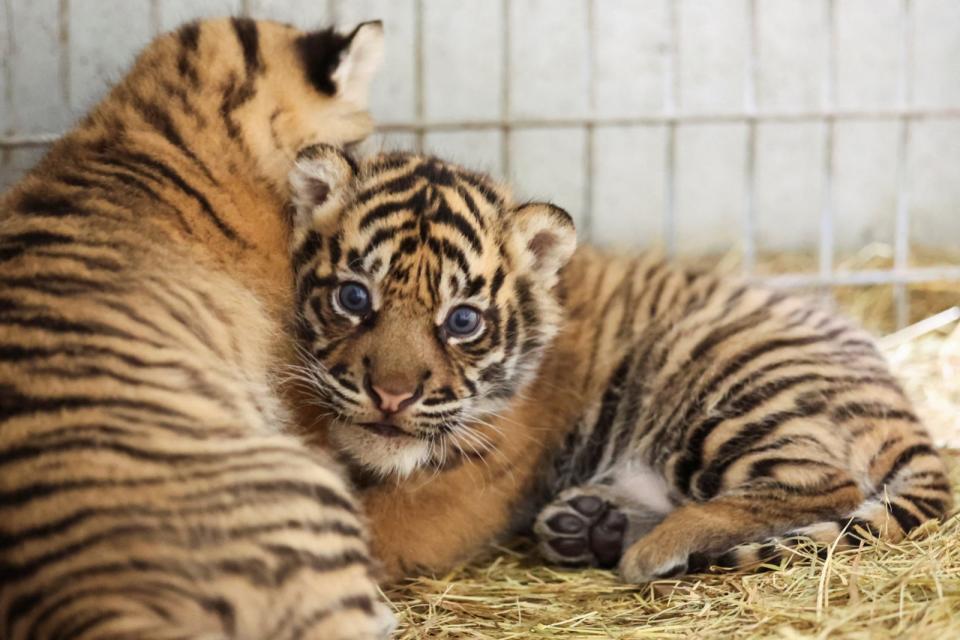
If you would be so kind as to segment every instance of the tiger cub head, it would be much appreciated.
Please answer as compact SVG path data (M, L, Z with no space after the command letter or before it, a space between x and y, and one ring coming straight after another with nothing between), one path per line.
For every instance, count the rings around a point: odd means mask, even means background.
M301 151L290 179L296 212L292 248L297 287L298 328L309 375L318 401L332 417L329 435L332 443L356 465L379 474L405 476L419 468L442 468L491 445L478 432L487 417L505 408L534 376L544 353L561 322L561 307L555 290L559 272L574 252L577 239L570 215L549 203L516 203L508 190L488 177L429 156L399 153L376 156L359 162L323 144Z
M285 194L291 163L300 149L315 143L345 144L360 141L371 133L374 123L368 111L369 88L383 58L383 28L379 21L365 22L344 33L328 28L307 32L286 24L243 17L206 19L188 23L152 42L139 56L131 73L115 88L111 97L92 113L89 120L120 136L131 123L142 121L179 146L219 149L226 158L236 142L278 192Z

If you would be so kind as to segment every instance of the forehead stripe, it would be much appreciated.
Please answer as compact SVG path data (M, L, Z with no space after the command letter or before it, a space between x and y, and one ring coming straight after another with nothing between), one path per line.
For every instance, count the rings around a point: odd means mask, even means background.
M474 188L480 194L496 207L501 208L505 205L503 198L493 187L487 179L474 173L461 171L457 173L461 180L462 180Z
M402 211L409 210L415 205L416 196L405 200L385 202L375 206L363 216L358 226L358 231L363 231L377 222L389 216Z
M398 176L393 177L382 183L370 186L361 191L354 199L354 205L359 207L363 205L368 201L380 195L387 194L395 194L405 192L411 190L415 185L418 179L417 175L410 173L405 173Z
M448 226L453 228L460 232L478 255L483 253L483 248L478 233L468 221L462 216L451 209L445 199L442 199L442 203L430 221L434 223Z
M474 219L482 230L486 230L486 223L481 214L474 199L467 189L462 186L464 185L456 185L456 194L461 198Z
M373 251L386 242L393 239L399 240L409 238L406 232L416 229L416 221L409 220L400 225L380 228L375 232L359 254L361 259L365 259Z
M455 245L445 238L441 242L431 237L428 241L428 245L433 252L438 255L455 262L461 271L468 277L470 276L469 262L466 258L465 254Z

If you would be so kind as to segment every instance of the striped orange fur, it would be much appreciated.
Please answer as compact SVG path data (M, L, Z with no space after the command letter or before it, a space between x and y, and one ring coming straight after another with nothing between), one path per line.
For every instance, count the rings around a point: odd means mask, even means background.
M298 147L320 141L341 144L363 139L372 129L366 106L367 85L378 63L382 36L378 22L362 25L347 36L329 30L306 33L284 25L239 18L191 23L154 41L140 56L129 73L0 204L0 603L0 636L8 640L133 638L343 639L386 637L393 619L379 599L360 510L333 462L288 433L289 417L275 388L276 370L287 357L281 337L290 304L286 177Z

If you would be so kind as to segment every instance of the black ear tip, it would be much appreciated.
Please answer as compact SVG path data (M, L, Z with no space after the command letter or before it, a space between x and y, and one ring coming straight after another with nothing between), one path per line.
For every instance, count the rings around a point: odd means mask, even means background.
M297 154L296 159L296 163L307 163L319 160L328 160L332 158L336 158L346 163L354 174L358 171L358 166L357 162L349 152L338 146L328 143L315 143L302 148Z
M571 227L575 227L575 223L573 217L564 209L551 203L546 203L546 205L554 216L559 220L566 224L570 225Z
M296 158L297 162L304 161L314 160L327 153L336 153L337 149L332 145L325 143L316 143L302 148L298 153Z
M560 224L568 226L575 229L575 223L573 217L564 209L550 202L535 202L529 201L517 207L517 211L529 208L545 211Z
M358 24L353 29L346 37L347 44L351 43L355 37L361 30L368 29L374 29L382 33L383 31L383 23L380 19L376 20L365 21Z

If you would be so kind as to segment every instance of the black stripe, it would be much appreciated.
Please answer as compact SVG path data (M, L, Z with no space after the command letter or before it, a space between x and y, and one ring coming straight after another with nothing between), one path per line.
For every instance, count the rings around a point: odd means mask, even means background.
M713 377L695 394L687 394L694 399L685 405L687 409L681 418L677 415L683 410L684 404L680 403L663 424L666 431L688 432L688 448L701 449L705 438L721 419L715 416L701 424L708 430L702 433L700 427L690 430L690 426L698 414L704 413L709 398L719 387L722 383L759 358L779 350L805 346L828 341L845 331L845 329L840 329L835 332L820 335L797 338L777 338L759 344L735 356L718 374ZM686 486L686 482L677 481L682 486Z
M490 297L491 301L495 301L498 293L503 285L506 276L502 266L498 266L490 284Z
M219 111L228 135L231 139L240 141L242 134L240 126L233 118L233 112L254 97L255 93L254 84L251 77L241 83L235 73L231 75L224 87Z
M728 339L755 327L770 318L770 311L765 308L759 308L731 322L726 322L712 331L699 342L692 350L690 354L690 359L696 361L702 358L715 347Z
M368 201L380 195L389 194L399 194L410 190L415 186L419 178L416 174L406 173L380 184L376 184L363 190L353 198L352 205L356 210L365 205Z
M587 437L586 441L583 445L575 454L575 461L572 466L573 476L577 484L591 478L596 471L604 452L610 444L610 435L619 411L625 383L630 371L630 358L628 354L620 363L609 380L601 400L599 414Z
M883 419L902 420L912 422L919 422L917 416L911 411L895 409L881 402L850 402L834 408L831 415L833 421L841 423L856 419L862 419L879 420Z
M49 565L62 562L104 542L120 537L132 535L147 538L153 537L161 531L153 522L136 525L122 525L90 535L65 545L59 546L27 561L15 564L10 562L0 561L0 575L4 576L5 583L23 581L28 579ZM173 542L175 538L169 535L170 529L163 538L169 542Z
M84 244L73 236L44 230L33 230L12 235L0 236L0 240L5 244L12 244L23 250L54 245L66 244L72 246L78 243Z
M74 202L62 196L32 192L27 192L14 202L14 207L25 214L58 217L75 215L80 216L89 216L91 212L81 207Z
M139 357L102 346L86 345L67 345L51 347L26 346L10 344L0 344L0 361L15 362L32 361L40 358L66 356L86 358L91 357L104 357L116 359L130 366L140 368L146 367L171 368L184 372L190 371L182 362L175 360L162 360L156 361L146 360Z
M453 211L450 207L445 198L439 198L440 203L436 211L430 218L431 223L448 226L458 231L466 239L477 255L483 255L483 247L478 233L468 221L461 215Z
M482 230L486 230L486 223L473 197L466 188L461 185L456 185L456 193L462 198L469 212L480 228Z
M75 380L93 381L98 378L106 378L135 388L140 387L168 393L181 395L187 393L201 391L196 387L195 380L186 381L178 386L169 385L149 378L141 378L121 373L112 368L88 364L74 364L63 366L31 366L28 372L34 376L47 376L64 381ZM228 396L221 394L210 396L210 391L217 392L211 387L202 388L203 395L218 400L223 407L229 409L235 409L235 405L229 401Z
M102 602L103 596L135 594L156 600L164 598L169 593L174 594L180 599L190 600L202 609L218 616L229 637L233 637L235 631L233 606L221 598L208 598L172 584L168 581L160 580L152 580L139 584L124 584L106 589L101 585L77 589L73 587L59 597L48 598L41 609L33 616L33 621L22 637L29 638L37 638L39 626L49 621L51 617L91 597L96 602ZM148 607L168 622L172 622L169 613L156 606L146 603ZM49 640L62 640L76 636L70 635L51 635ZM130 582L137 582L135 577ZM80 609L84 612L89 607Z
M0 287L8 290L13 289L25 289L52 295L62 295L66 296L108 292L117 292L122 290L115 280L100 280L76 276L37 274L32 276L20 277L0 277ZM17 310L24 311L25 307L21 306Z
M173 146L184 155L203 173L207 180L216 185L217 183L206 164L200 160L193 150L188 146L179 132L169 113L158 104L143 99L138 96L133 99L132 103L135 109L143 116L144 120L167 140Z
M341 598L339 602L329 608L322 608L310 614L293 629L289 635L290 640L300 640L317 625L329 618L333 613L341 611L359 610L369 616L373 616L373 602L368 595L355 595ZM280 637L279 633L269 635L269 637Z
M124 263L111 259L103 257L96 257L65 251L34 251L34 255L52 260L69 260L77 263L90 271L102 271L114 274L120 273L126 269L128 265Z
M298 481L280 480L268 481L241 481L209 489L200 490L181 495L180 499L184 501L201 501L207 498L225 495L253 495L267 493L294 494L304 497L328 507L335 507L351 513L357 513L354 505L347 499L325 485Z
M763 384L750 391L746 392L730 401L728 405L734 413L729 417L737 417L745 415L763 404L772 400L781 394L805 383L821 381L824 377L812 373L776 379Z
M501 209L506 205L503 199L490 182L490 179L486 176L469 171L462 170L458 170L456 174L459 179L471 186L496 208Z
M198 23L195 21L182 25L179 29L177 33L180 43L187 51L193 52L197 50L199 41L200 28Z
M198 440L208 440L212 435L223 432L218 429L212 429L212 433L205 428L192 429L171 422L163 421L130 420L130 416L110 415L107 419L117 421L108 423L104 421L93 424L72 421L55 428L31 433L23 442L30 445L49 446L62 438L70 439L78 437L111 438L123 437L138 438L144 432L136 426L128 426L127 423L140 424L176 435L188 437Z
M257 24L253 19L246 17L233 17L232 24L242 50L246 72L250 76L255 75L261 72L262 68L262 62L260 58L259 36Z
M650 298L649 310L648 312L651 317L655 317L657 315L659 308L659 300L667 283L673 274L670 270L665 270L660 276L656 286ZM698 357L695 355L691 357Z
M5 621L5 637L13 637L12 628L33 609L41 603L45 595L58 592L66 586L71 586L80 583L83 579L106 575L114 578L111 582L117 583L117 574L126 575L134 575L139 582L146 579L150 573L159 572L165 575L177 576L184 580L191 582L196 581L196 576L185 568L171 562L160 562L138 558L133 558L125 562L106 563L65 571L52 580L44 583L41 590L26 593L13 598L7 611L8 615Z
M427 246L439 257L442 257L454 263L463 275L468 279L470 278L470 263L463 251L458 247L445 238L441 239L430 237L427 242ZM470 293L465 293L464 296L470 296Z
M217 452L211 453L177 453L143 449L120 442L105 440L98 438L75 438L71 440L64 440L45 445L23 445L6 448L0 451L0 467L27 460L40 459L46 456L54 456L73 451L109 452L123 455L136 460L167 464L198 464L223 459L226 454ZM112 400L108 405L118 401Z
M41 315L39 309L23 307L19 308L13 306L12 310L31 313L29 317L22 318L16 317L0 317L0 326L17 327L28 329L34 329L54 334L76 334L90 336L103 336L127 339L140 342L141 344L159 349L165 349L167 345L157 343L101 323L93 322L72 322L57 316ZM0 299L0 310L7 311L11 308L3 309L4 304L10 301Z
M515 282L515 291L521 315L525 328L533 327L538 324L539 318L537 314L535 301L533 297L529 280L523 277L518 277Z
M768 436L784 424L795 419L809 417L820 413L823 408L815 406L799 406L790 410L771 413L756 421L744 425L720 446L709 465L700 474L696 486L700 496L707 498L715 496L722 486L722 476L731 465L739 459L741 452ZM687 491L691 490L690 484L680 486Z
M305 263L312 260L320 255L323 250L323 235L314 230L310 230L303 242L297 247L292 256L292 263L294 271L298 272Z
M377 230L371 237L364 247L359 253L362 258L365 258L378 247L391 240L397 240L413 238L415 241L415 236L405 235L417 228L417 224L415 220L409 220L397 226L384 227Z
M882 492L884 487L892 482L903 468L912 462L915 457L927 455L937 455L934 450L929 444L918 444L909 447L900 452L887 472L877 486L877 493Z
M304 569L308 569L320 573L332 572L353 565L359 565L366 566L370 564L370 559L365 553L355 550L349 550L334 554L322 555L311 553L303 549L278 544L270 545L260 545L263 550L281 559L274 573L273 585L282 586L288 578Z
M798 505L784 500L784 495L825 498L836 491L858 487L853 480L846 479L824 487L822 483L809 486L789 484L785 482L775 481L764 481L759 489L747 495L750 500L762 500L772 504L767 504L764 509L778 509L785 514L793 513L798 509ZM834 506L828 502L825 506L821 505L807 510L808 513L821 514L818 516L824 518L835 516ZM752 510L748 506L745 510Z
M772 472L781 465L819 467L831 467L828 463L822 460L816 460L804 458L776 457L772 457L759 460L752 463L747 475L748 480L755 480L759 478L772 476Z
M147 167L155 171L168 180L181 191L196 202L207 217L226 238L246 246L248 245L238 234L235 230L218 216L207 198L183 179L176 171L166 164L141 153L135 152L126 152L115 158L115 162L121 166L139 165Z
M85 635L106 623L122 618L124 614L118 611L103 611L99 612L86 610L62 620L57 625L51 628L49 638L53 640L65 640L69 638L78 638Z
M920 519L904 508L893 501L889 501L886 505L887 510L894 518L904 533L908 533L920 525Z
M945 502L939 499L927 498L906 493L902 493L898 497L908 501L920 511L925 517L930 518L938 517L944 513L945 509Z
M167 509L130 505L82 509L65 517L13 533L0 532L0 549L12 549L27 542L34 544L69 533L76 528L89 522L102 523L115 517L149 519L141 525L147 529L155 529L186 536L192 532L169 522L187 517L209 513L221 514L250 507L240 499L237 503L227 503L213 507L209 505L182 509ZM278 532L289 531L308 532L312 534L336 533L341 536L353 538L363 538L363 531L355 526L338 520L311 521L300 519L292 519L273 522L217 527L217 534L220 539L233 541ZM178 475L168 477L167 482L182 483L182 477ZM255 465L264 472L270 468L268 464ZM106 533L123 528L119 525L102 531ZM218 476L229 474L230 470L218 472ZM190 541L191 545L199 544L199 541ZM193 479L200 475L194 474Z
M504 352L504 357L508 358L512 356L515 350L519 338L519 334L517 316L513 306L507 307L507 319L504 332L505 339Z
M126 198L120 199L117 193L118 181L133 190L138 191L153 203L164 204L187 236L191 233L190 225L180 209L144 181L149 179L162 185L166 184L154 174L143 171L137 171L130 167L119 166L115 163L109 164L110 169L100 168L95 161L83 169L103 179L91 182L86 188L98 190L98 196L119 208L129 211L133 208Z
M392 201L381 203L369 210L361 219L358 225L358 231L362 232L369 227L378 222L388 217L397 213L411 211L416 201L414 195L406 200ZM418 192L415 196L422 196Z

